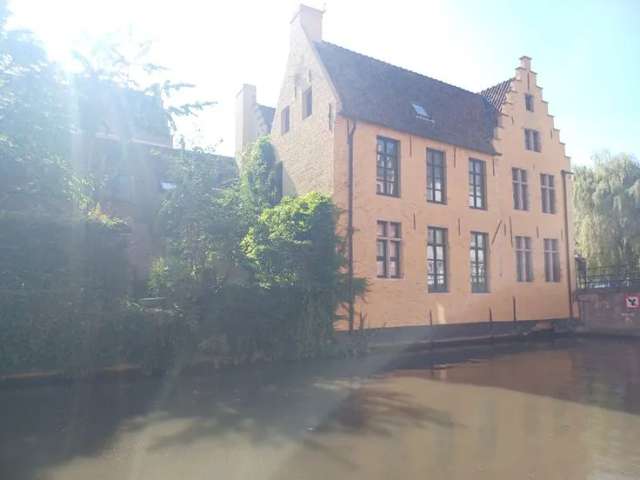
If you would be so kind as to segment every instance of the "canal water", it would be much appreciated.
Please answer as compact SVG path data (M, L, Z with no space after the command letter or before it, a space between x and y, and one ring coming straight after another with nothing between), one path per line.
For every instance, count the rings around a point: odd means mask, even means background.
M564 339L408 354L374 355L362 359L246 368L211 375L0 389L0 478L4 480L199 479L323 479L640 479L640 341Z

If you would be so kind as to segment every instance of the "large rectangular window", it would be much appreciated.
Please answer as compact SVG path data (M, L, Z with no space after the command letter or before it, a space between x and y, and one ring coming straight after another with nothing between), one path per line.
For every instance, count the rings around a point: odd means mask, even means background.
M558 239L544 239L544 254L545 276L545 280L548 282L560 282L560 262L558 246Z
M517 281L520 282L533 282L533 277L532 253L531 246L531 237L517 236L515 237Z
M427 201L435 203L446 203L446 170L445 153L441 151L431 149L427 149Z
M401 241L401 227L400 223L383 221L377 221L377 276L380 278L399 278L401 274L400 265Z
M534 151L539 153L541 151L540 142L540 135L537 130L529 129L524 129L525 141L525 146L526 150Z
M382 137L378 137L377 142L377 172L376 185L377 193L381 195L395 196L399 196L399 143L398 141Z
M485 293L489 291L488 284L488 233L471 232L470 251L471 283L472 292L477 293Z
M448 291L448 284L447 233L447 229L435 227L428 227L427 256L427 283L429 292L444 292Z
M481 160L470 158L469 161L469 205L471 208L482 209L486 209L486 171L485 162Z
M303 109L302 107L303 116L302 114L303 119L308 117L312 114L313 108L313 104L312 89L310 86L303 94Z
M542 209L543 213L547 213L556 214L556 206L555 187L554 176L549 174L540 174L541 184L541 191Z
M513 168L512 171L513 195L514 205L514 209L519 210L529 210L528 183L527 171L519 168Z

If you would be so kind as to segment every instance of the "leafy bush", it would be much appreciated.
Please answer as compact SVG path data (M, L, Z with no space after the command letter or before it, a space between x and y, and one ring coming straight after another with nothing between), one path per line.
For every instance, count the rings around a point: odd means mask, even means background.
M277 200L278 192L272 146L262 138L248 153L239 182L226 190L212 189L210 181L216 169L215 165L182 164L174 181L177 187L169 196L161 212L161 221L166 243L166 256L156 261L152 271L150 285L155 294L166 296L180 320L191 326L193 350L232 363L264 359L292 359L313 357L327 352L334 345L333 328L337 308L346 298L345 278L341 268L344 264L341 241L336 234L337 210L329 197L313 192L301 197Z

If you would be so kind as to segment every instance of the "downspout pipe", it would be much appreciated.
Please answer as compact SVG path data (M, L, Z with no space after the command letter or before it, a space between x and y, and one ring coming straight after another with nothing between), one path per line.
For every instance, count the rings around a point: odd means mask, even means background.
M570 249L568 209L567 186L567 176L573 175L573 172L565 170L561 171L563 191L563 198L565 237L565 251L567 262L567 289L569 306L570 320L574 320L574 313L572 293L571 264L572 260L570 257Z
M353 248L353 215L354 193L354 136L357 124L355 120L349 120L347 124L348 162L348 202L347 213L348 217L347 236L347 252L348 274L347 281L349 334L353 333L355 312L353 283L354 275Z

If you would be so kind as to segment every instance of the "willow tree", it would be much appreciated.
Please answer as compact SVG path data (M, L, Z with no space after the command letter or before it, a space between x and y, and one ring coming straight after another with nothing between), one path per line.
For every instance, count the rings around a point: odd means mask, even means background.
M576 237L577 250L587 259L590 266L625 266L630 269L640 267L640 162L632 155L623 153L612 155L606 151L592 157L595 165L576 168L574 194Z

